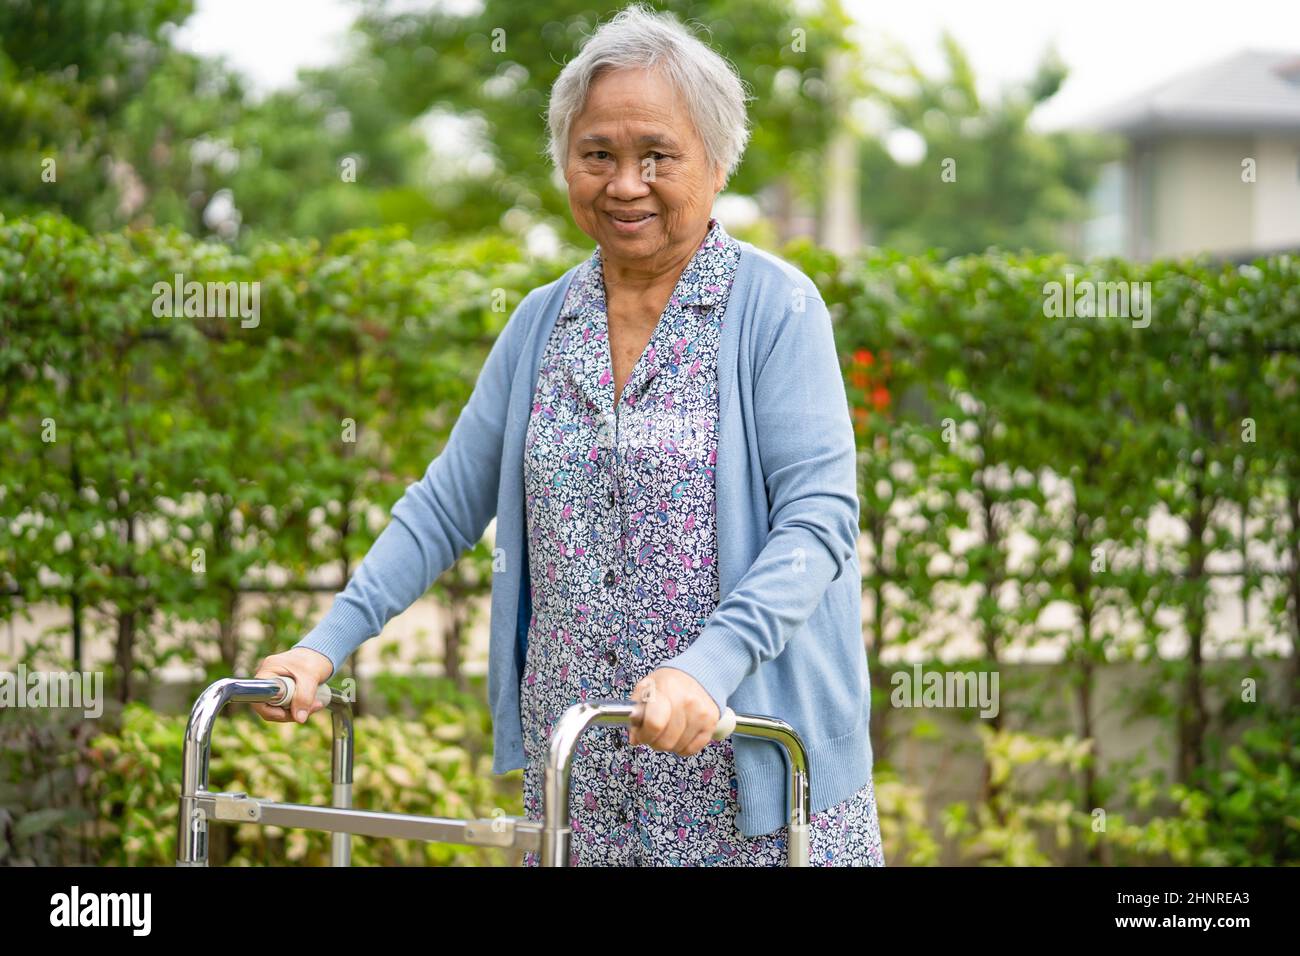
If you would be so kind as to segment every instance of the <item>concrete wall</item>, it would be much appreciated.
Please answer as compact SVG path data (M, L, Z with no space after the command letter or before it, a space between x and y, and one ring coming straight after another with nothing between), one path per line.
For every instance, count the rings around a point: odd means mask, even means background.
M1149 186L1153 191L1153 212L1150 224L1150 255L1155 258L1178 256L1194 252L1231 253L1252 247L1253 185L1241 182L1241 160L1255 152L1252 138L1185 137L1158 142L1153 149L1153 166Z
M1257 160L1254 196L1252 241L1254 248L1264 250L1288 247L1300 248L1300 132L1291 137L1262 136L1257 139L1253 156Z
M1300 247L1300 135L1268 134L1233 136L1183 135L1133 142L1122 164L1123 254L1140 259L1187 256L1202 253L1234 255ZM1246 158L1254 159L1255 182L1242 182L1243 163ZM1103 253L1117 250L1097 248L1089 251Z

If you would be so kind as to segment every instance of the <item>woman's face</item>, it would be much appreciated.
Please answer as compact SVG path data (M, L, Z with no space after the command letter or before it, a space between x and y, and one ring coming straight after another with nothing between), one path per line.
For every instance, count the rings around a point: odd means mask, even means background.
M711 166L686 107L669 81L653 70L628 69L604 73L591 85L586 104L571 128L565 173L571 209L577 225L600 245L603 257L614 264L652 271L668 267L692 252L705 234L714 199L724 183L724 170ZM641 223L619 223L614 217L651 214Z

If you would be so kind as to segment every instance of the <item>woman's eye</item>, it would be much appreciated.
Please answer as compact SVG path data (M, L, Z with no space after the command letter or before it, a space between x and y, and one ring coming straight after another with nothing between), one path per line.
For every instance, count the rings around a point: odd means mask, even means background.
M600 150L595 151L589 151L586 155L587 158L598 160L604 160L610 156L609 151ZM668 155L660 152L654 151L647 155L658 161L666 160L672 158Z

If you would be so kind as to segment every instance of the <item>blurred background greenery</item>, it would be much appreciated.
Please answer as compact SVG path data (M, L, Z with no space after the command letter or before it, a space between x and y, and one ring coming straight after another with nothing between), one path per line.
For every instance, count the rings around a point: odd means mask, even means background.
M570 217L565 190L542 151L547 91L584 36L620 5L558 0L539 5L486 0L473 13L449 14L442 5L360 3L347 54L336 66L301 70L297 84L255 97L246 79L219 59L183 52L172 39L195 9L188 0L104 0L88 5L5 0L0 10L0 192L7 215L54 209L92 230L153 225L243 241L278 235L325 237L346 229L401 224L422 240L503 230L535 242L589 244ZM850 32L851 20L837 0L809 5L782 0L654 4L707 26L710 42L730 58L753 91L751 147L727 191L738 197L761 197L780 240L791 237L801 207L815 216L831 202L858 206L877 243L914 252L936 247L957 255L995 245L1043 252L1062 247L1068 224L1086 217L1086 198L1108 146L1086 133L1031 131L1028 117L1060 88L1067 70L1049 49L1035 74L993 100L981 98L972 68L956 39L945 38L946 70L927 76L907 55L871 62ZM889 125L923 131L932 156L962 155L962 190L941 190L934 169L895 159L879 136L862 128L849 107L865 103L883 112ZM860 145L860 191L831 195L846 184L828 173L830 146L846 135ZM31 174L49 156L58 158L58 188ZM451 133L470 138L461 154L442 148ZM347 160L355 161L355 179L346 182L340 172Z
M865 54L839 2L653 3L704 24L753 89L754 140L718 208L731 231L783 254L814 278L833 311L862 457L864 637L872 668L877 787L889 863L1248 865L1300 860L1296 648L1300 643L1300 444L1295 422L1300 288L1294 255L1248 261L1085 259L1081 237L1101 175L1126 146L1088 132L1036 130L1030 118L1060 90L1068 71L1050 48L1023 81L989 97L957 39L945 37L941 70ZM185 0L0 1L0 617L8 627L0 664L106 671L112 700L102 720L0 708L0 862L166 864L173 856L182 715L206 682L250 669L306 632L382 528L391 505L443 445L494 338L521 297L591 251L543 151L545 95L566 58L616 5L359 3L345 54L267 94L223 60L186 51L175 40L195 9ZM358 656L357 805L462 817L521 812L518 774L493 778L479 635L493 568L485 539L434 584L435 641L374 639ZM220 724L213 785L269 798L327 803L327 728L269 726L238 710ZM891 699L892 668L998 671L1003 679L1000 717L899 707ZM263 321L251 330L214 318L158 320L152 288L175 274L261 284ZM1153 283L1157 323L1138 330L1124 317L1046 316L1043 288L1066 277ZM214 863L327 862L326 836L245 826L214 839ZM357 863L513 863L494 851L358 840ZM939 160L960 157L960 188L942 178ZM924 163L884 129L921 138Z

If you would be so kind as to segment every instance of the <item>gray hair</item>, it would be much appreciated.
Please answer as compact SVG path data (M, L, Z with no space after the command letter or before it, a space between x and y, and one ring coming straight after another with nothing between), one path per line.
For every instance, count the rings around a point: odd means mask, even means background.
M749 137L746 104L749 99L742 80L729 62L690 33L672 14L655 12L635 2L599 28L565 66L552 87L548 108L549 155L556 168L562 170L567 160L568 140L573 122L584 107L591 84L605 72L628 68L659 67L687 103L692 120L712 165L722 165L728 180L739 164Z

